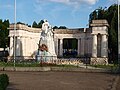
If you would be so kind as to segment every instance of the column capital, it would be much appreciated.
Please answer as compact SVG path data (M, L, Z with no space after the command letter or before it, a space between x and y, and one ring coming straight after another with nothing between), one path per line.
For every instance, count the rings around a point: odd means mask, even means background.
M108 36L108 34L101 34L101 36L105 36L104 35Z
M92 34L93 36L97 36L99 34Z
M77 38L75 39L81 40L81 38Z
M59 38L57 39L63 40L65 38Z

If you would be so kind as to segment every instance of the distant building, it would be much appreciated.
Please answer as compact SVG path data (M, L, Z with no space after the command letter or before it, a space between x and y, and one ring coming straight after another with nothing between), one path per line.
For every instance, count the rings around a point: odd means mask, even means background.
M100 62L109 63L107 62L108 60L108 24L106 20L93 20L92 23L88 24L90 25L89 28L85 28L69 29L55 29L53 30L54 34L55 50L58 57L63 57L64 55L71 54L69 53L66 52L71 52L73 51L76 56L79 57L90 57L91 59L91 63ZM11 59L13 56L14 51L13 48L15 48L15 52L16 57L32 58L37 50L38 49L38 45L40 37L41 29L39 28L32 28L25 25L19 24L16 25L16 31L14 32L14 26L12 23L9 28L10 32L9 34L10 40L10 49L9 51ZM15 33L15 41L16 39L15 47L14 46L13 41L14 43L14 35ZM74 48L72 48L71 44L74 44ZM68 45L68 49L67 47L66 45ZM72 41L73 39L73 43ZM72 54L74 53L70 53Z

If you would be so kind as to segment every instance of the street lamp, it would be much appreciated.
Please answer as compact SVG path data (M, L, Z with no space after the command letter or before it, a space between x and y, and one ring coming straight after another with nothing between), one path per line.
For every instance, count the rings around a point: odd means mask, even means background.
M15 68L16 55L16 40L15 36L16 32L16 0L14 0L14 38L13 36L14 40L13 44L14 48L13 46L14 51L13 49L14 54L13 52L14 56L13 55L14 62L14 70Z

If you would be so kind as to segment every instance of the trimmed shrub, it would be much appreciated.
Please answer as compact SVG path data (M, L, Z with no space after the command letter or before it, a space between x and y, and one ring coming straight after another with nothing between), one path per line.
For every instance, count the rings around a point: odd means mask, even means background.
M7 85L8 87L9 82L9 78L7 74L1 74L0 77L0 90L6 90Z

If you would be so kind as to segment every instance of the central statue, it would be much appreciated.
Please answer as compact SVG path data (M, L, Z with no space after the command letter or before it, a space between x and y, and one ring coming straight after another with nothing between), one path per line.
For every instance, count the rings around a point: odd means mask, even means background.
M38 56L37 60L39 61L43 59L44 61L48 61L52 59L52 60L57 58L55 51L55 49L53 37L53 30L51 26L46 19L45 21L44 19L44 23L42 25L42 31L40 35L40 38L38 46L38 53L37 58Z

